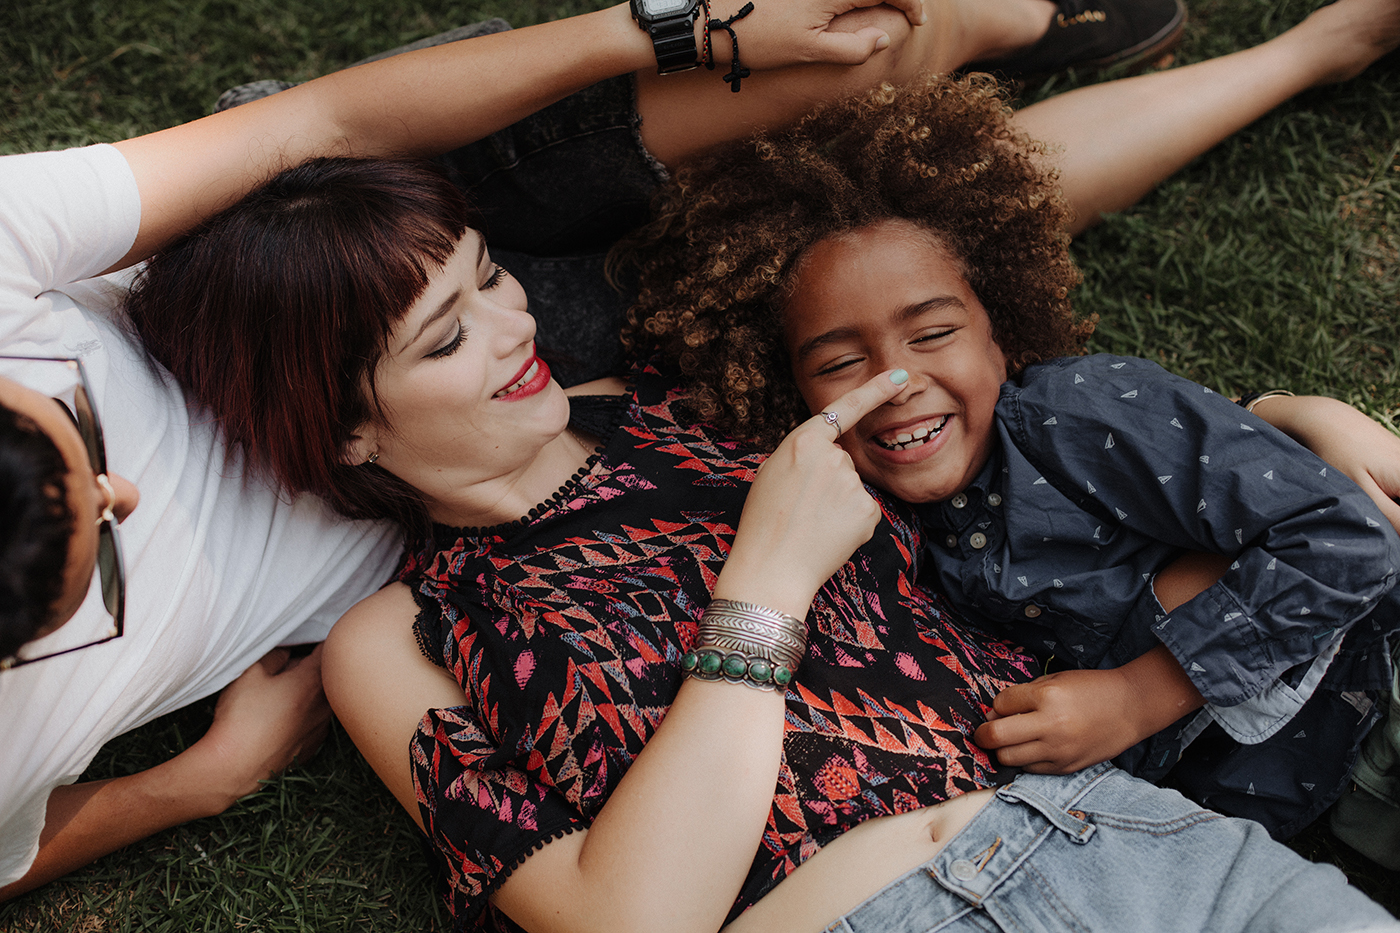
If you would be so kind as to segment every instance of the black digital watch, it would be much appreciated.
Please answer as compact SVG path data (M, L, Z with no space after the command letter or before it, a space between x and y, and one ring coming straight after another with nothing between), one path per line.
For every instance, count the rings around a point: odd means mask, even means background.
M698 66L698 55L694 32L694 26L700 0L630 0L631 13L639 26L651 36L656 56L658 74L668 74L690 70Z

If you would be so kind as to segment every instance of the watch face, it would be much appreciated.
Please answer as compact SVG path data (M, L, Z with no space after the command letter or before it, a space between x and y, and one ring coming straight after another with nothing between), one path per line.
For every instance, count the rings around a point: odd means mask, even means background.
M646 17L653 20L682 12L691 6L691 0L638 0L637 5Z

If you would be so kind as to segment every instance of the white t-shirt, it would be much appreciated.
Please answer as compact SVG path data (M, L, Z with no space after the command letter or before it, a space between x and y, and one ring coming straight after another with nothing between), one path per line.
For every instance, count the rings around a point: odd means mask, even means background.
M340 519L316 497L281 497L267 482L245 476L239 458L229 457L208 416L189 409L174 381L158 377L118 321L121 283L92 277L121 258L134 242L140 218L139 192L125 159L111 146L0 157L0 354L81 357L105 435L109 469L136 483L141 495L139 507L119 528L127 581L125 636L112 642L0 673L0 886L22 877L37 854L48 795L54 787L75 781L105 741L222 688L275 645L320 640L343 611L388 580L398 553L397 536L385 525ZM82 643L111 625L95 584L76 616L58 631L26 647L25 655ZM69 386L51 384L62 367L0 361L0 374L57 397Z

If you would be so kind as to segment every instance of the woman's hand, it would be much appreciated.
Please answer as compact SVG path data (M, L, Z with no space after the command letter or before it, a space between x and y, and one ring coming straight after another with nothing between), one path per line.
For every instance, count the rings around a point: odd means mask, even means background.
M1316 396L1291 397L1277 396L1260 400L1253 412L1303 445L1353 480L1370 496L1393 525L1400 531L1400 438L1352 406L1335 399Z
M890 34L878 26L849 23L844 28L839 18L850 11L886 5L901 11L911 26L918 26L926 21L922 0L754 0L754 10L734 25L740 40L742 65L757 70L811 63L858 65L868 60L873 53L890 46ZM711 0L711 17L726 19L740 9L745 0ZM728 36L721 31L711 31L715 62L722 64L729 58Z
M848 455L837 443L840 427L855 425L862 417L899 393L907 376L900 371L883 373L845 394L790 433L761 467L748 497L731 553L716 585L714 596L755 602L803 618L816 591L870 537L880 517L880 509L865 488ZM835 425L824 413L835 414Z

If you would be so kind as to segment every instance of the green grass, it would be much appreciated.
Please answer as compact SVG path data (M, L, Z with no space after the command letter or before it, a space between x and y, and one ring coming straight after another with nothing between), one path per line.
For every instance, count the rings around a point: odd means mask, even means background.
M1086 276L1079 305L1102 316L1095 349L1143 355L1224 392L1281 387L1340 396L1394 426L1400 417L1397 259L1400 255L1400 136L1395 125L1400 76L1393 61L1346 85L1309 92L1199 160L1132 210L1110 218L1075 246ZM442 927L412 824L389 799L342 733L335 730L319 756L220 817L189 824L117 853L60 882L0 907L0 931L414 931ZM201 116L225 87L266 76L302 80L442 29L499 14L519 25L593 8L586 0L452 3L445 0L106 0L87 3L17 0L0 31L0 67L7 90L0 98L0 153L114 140ZM1193 21L1178 61L1190 61L1254 44L1302 18L1309 6L1299 0L1191 0ZM89 779L131 772L166 759L202 733L213 711L209 700L108 743L89 771ZM1341 864L1355 882L1400 915L1400 873L1380 871L1318 827L1294 842L1309 857ZM1075 85L1062 77L1048 91Z
M1074 252L1086 275L1078 305L1102 317L1092 349L1150 357L1172 370L1231 395L1272 386L1337 397L1357 405L1396 429L1400 406L1400 275L1400 136L1395 105L1400 98L1400 71L1393 55L1353 83L1309 91L1230 139L1165 183L1135 208L1113 217L1078 240ZM1184 63L1261 41L1304 16L1310 5L1296 0L1265 4L1234 0L1200 0L1192 3L1193 24L1177 61ZM1062 79L1055 90L1074 85Z

